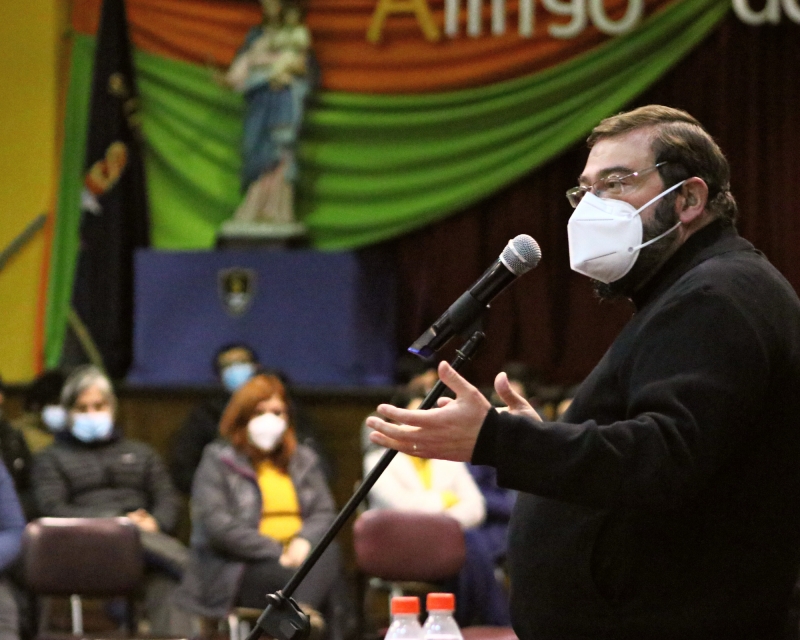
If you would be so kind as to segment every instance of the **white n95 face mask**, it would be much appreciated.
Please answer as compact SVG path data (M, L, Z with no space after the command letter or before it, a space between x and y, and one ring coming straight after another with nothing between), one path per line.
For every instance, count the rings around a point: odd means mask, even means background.
M571 269L606 284L617 281L628 273L635 263L641 249L661 239L676 229L681 224L680 220L666 232L642 244L643 228L640 213L650 205L682 185L684 180L663 191L638 209L622 200L599 197L588 191L579 202L568 222L568 236Z
M266 452L270 452L274 450L279 440L287 429L287 424L286 420L272 413L266 413L255 417L250 420L247 427L248 431L248 437L251 443L261 450Z

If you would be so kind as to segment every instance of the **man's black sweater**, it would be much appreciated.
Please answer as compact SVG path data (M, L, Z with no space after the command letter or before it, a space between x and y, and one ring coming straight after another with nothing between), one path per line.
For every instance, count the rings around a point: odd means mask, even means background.
M541 423L505 413L489 412L473 454L473 463L495 465L501 485L521 491L511 523L510 562L514 627L522 640L571 640L576 638L747 640L779 638L800 559L800 303L790 284L733 228L717 221L692 235L635 297L637 312L580 388L562 423Z

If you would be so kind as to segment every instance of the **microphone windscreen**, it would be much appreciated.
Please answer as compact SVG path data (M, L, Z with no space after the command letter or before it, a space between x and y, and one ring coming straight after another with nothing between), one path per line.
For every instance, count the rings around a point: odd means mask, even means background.
M521 275L533 268L536 267L542 256L541 250L538 244L531 236L524 234L520 234L511 240L504 249L500 257L501 261L510 272L517 276Z

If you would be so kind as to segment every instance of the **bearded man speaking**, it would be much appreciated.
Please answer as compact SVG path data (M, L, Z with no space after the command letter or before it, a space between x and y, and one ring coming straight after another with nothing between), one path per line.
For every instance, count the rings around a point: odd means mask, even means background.
M648 640L773 640L781 637L800 560L800 304L790 284L735 229L736 203L730 192L728 163L715 142L691 115L673 108L649 106L603 120L588 137L590 152L578 186L566 193L575 210L568 224L571 267L593 279L601 297L625 296L633 300L637 311L581 387L561 422L546 422L510 388L505 373L498 374L494 386L511 411L495 412L481 393L443 362L438 375L457 396L428 411L409 411L382 404L369 420L372 442L408 453L495 466L500 485L520 491L510 528L509 555L513 625L521 640L625 639Z

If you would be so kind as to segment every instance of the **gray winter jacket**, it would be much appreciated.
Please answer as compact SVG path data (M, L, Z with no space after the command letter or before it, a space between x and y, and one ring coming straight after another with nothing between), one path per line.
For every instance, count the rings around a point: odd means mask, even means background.
M254 469L249 460L226 442L216 441L207 446L193 481L192 494L192 525L190 561L182 582L175 595L175 604L202 616L219 618L225 616L233 605L245 567L248 562L281 557L282 543L258 533L263 504ZM302 519L302 528L298 535L314 544L319 541L335 517L335 505L316 454L305 445L299 445L289 464L288 471L296 491Z

